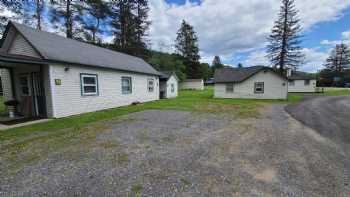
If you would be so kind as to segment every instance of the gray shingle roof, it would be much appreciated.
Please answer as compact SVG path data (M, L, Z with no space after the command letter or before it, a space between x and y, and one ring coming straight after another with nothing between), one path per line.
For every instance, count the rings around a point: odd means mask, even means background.
M178 80L179 80L175 72L173 71L161 71L160 74L161 74L159 78L161 79L159 80L167 80L172 76L173 76Z
M215 71L214 78L215 83L222 83L231 82L238 83L243 81L249 78L255 74L262 70L272 70L272 68L263 66L253 66L251 67L235 68L229 67L225 67L221 69L218 69Z
M310 80L315 79L315 77L310 75L311 74L299 71L292 71L291 77L290 75L288 78L288 79L295 80Z
M160 78L163 79L169 79L173 73L172 71L162 71L160 72L161 74Z
M94 66L141 73L160 75L153 67L140 58L117 52L82 42L67 38L54 34L34 29L25 25L12 22L10 22L30 43L41 55L46 60L65 62L90 66Z

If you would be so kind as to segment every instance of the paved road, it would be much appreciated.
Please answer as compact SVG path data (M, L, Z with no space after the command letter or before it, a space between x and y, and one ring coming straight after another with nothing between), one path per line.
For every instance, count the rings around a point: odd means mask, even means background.
M324 136L336 141L344 143L347 145L350 145L350 96L339 96L335 97L322 97L310 98L305 100L300 103L290 105L286 107L286 111L289 112L292 116L306 125L314 129Z

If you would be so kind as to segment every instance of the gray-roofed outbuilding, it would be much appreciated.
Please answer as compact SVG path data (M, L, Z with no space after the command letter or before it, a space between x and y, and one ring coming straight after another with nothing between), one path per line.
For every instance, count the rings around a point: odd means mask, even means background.
M220 69L218 69L215 71L214 78L215 83L224 83L231 82L238 83L243 81L249 78L255 74L262 70L273 70L272 68L264 66L251 66L253 67L249 67L237 68L227 67Z

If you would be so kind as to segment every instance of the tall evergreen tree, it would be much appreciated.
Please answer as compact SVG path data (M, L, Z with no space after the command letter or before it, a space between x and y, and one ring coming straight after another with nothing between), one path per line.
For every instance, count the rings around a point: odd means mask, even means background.
M83 15L84 1L82 0L52 0L51 3L52 3L51 10L51 22L57 26L55 27L62 26L63 26L65 30L66 36L68 38L78 38L76 34L80 33L79 29L74 26L78 26L77 23L80 24L82 20Z
M191 25L190 25L184 20L183 20L180 28L177 33L176 43L175 44L176 52L184 58L184 60L186 67L186 72L187 78L202 78L201 64L199 63L200 55L199 57L198 39L196 33Z
M119 0L114 2L112 7L113 13L113 19L111 25L114 30L114 38L115 48L126 53L144 58L147 58L148 54L146 39L147 35L147 31L149 27L150 21L148 21L148 13L149 9L147 0Z
M243 68L243 64L242 63L238 63L237 67L239 68Z
M184 20L183 20L180 28L177 33L177 36L175 46L177 53L181 55L185 58L191 61L195 62L199 61L200 58L199 53L198 42L198 38L195 31L194 31L193 27Z
M101 27L105 22L108 17L109 17L111 12L108 3L102 0L86 0L84 8L85 16L82 21L82 26L86 40L95 44L101 41L98 37L98 33L103 33L103 29Z
M138 45L144 48L148 47L146 46L145 37L148 36L147 32L151 23L148 18L148 13L150 9L149 10L148 0L136 0L136 5L137 13L135 19L136 37L136 41Z
M44 2L45 4L44 0L35 0L35 13L34 17L36 20L36 28L40 30L42 30L42 18L44 7Z
M348 45L344 44L338 44L332 51L329 58L326 60L327 62L325 66L326 66L326 68L332 71L339 72L341 72L348 68L350 68L350 49Z
M212 62L212 66L218 65L222 65L221 60L219 56L215 56Z
M212 64L210 68L210 77L213 77L216 69L219 69L224 67L224 66L221 62L221 60L219 56L215 56L212 62Z
M44 0L32 0L28 1L23 1L22 5L23 5L23 23L34 27L39 30L42 30L42 28L44 20L43 15L45 7L45 5L46 5Z
M269 44L267 47L268 56L270 60L274 67L278 69L282 74L284 71L286 66L288 65L296 67L301 63L303 56L301 52L300 42L301 44L300 35L301 30L300 21L298 17L298 11L295 7L295 0L282 0L282 4L278 18L272 30L271 34L268 38Z

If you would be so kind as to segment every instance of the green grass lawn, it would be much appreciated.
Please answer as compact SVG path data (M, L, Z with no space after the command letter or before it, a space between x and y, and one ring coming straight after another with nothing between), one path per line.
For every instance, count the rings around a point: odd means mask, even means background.
M324 95L329 96L337 96L350 95L350 88L325 88L325 92Z
M57 119L47 122L11 129L4 131L0 131L0 141L31 134L35 134L41 132L51 132L66 128L81 128L86 126L91 123L104 120L114 119L130 113L151 109L168 109L188 111L201 112L218 113L222 112L227 113L231 113L240 117L255 117L259 116L259 108L266 104L275 103L288 103L300 101L304 96L300 94L293 94L289 95L288 100L265 100L243 99L213 99L213 88L211 87L206 89L203 91L180 91L178 97L174 99L169 99L150 102L138 105L128 106L105 110L96 112L73 116L65 118ZM329 95L334 95L342 93L350 93L346 90L329 90L324 94Z
M303 99L303 97L308 96L341 96L350 95L350 88L324 88L324 93L290 93L288 97L290 102L297 102Z
M3 96L0 96L0 114L5 114L6 112L6 106L4 104L4 100Z

